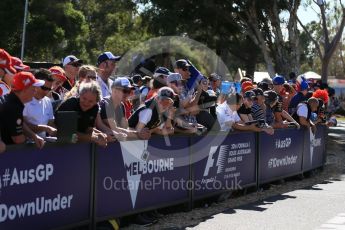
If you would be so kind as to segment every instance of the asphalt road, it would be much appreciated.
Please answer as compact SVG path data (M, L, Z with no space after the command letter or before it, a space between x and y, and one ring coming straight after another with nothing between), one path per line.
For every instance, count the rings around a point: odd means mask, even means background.
M279 195L257 202L236 208L227 210L211 217L207 220L192 228L187 229L253 229L277 230L290 229L345 229L345 174L343 180L339 181L328 181L323 184L319 184L312 187L291 192Z
M345 164L344 166L344 174L340 174L336 179L327 180L322 183L313 186L274 196L269 198L232 209L213 215L204 221L194 226L186 229L210 229L214 230L219 229L263 229L267 230L302 229L345 229ZM337 127L330 129L329 138L336 138L341 142L345 142L345 123L341 122ZM344 153L344 149L338 150Z

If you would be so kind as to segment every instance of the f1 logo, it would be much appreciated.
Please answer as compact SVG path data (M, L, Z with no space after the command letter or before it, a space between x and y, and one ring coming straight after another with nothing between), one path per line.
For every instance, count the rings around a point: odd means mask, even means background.
M215 159L213 158L215 157L213 157L216 152L218 148L218 146L211 146L209 154L207 161L207 162L203 176L205 177L208 176L210 168L213 167Z

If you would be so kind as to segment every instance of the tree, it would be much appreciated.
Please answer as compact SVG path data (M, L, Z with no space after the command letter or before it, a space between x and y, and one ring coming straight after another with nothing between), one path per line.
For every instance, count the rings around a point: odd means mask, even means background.
M31 0L29 7L29 16L27 28L27 40L26 51L28 58L25 59L52 61L61 61L63 57L72 54L83 58L87 58L87 54L85 45L85 41L88 36L88 27L84 16L81 11L75 9L71 1L65 0L52 3L50 0Z
M0 37L0 47L5 49L11 54L15 56L20 56L20 47L21 39L22 27L24 12L24 5L25 1L19 0L0 0L0 26L1 30Z
M158 0L138 0L138 2L146 6L142 13L143 21L148 28L149 32L157 36L171 36L171 35L188 37L204 44L215 51L218 56L226 63L229 69L236 71L238 67L242 67L252 74L256 68L256 63L261 61L262 56L258 48L249 37L245 27L237 23L234 14L236 9L233 6L233 1L220 1L176 0L173 5L170 1Z
M146 31L148 30L141 25L141 18L137 11L137 7L135 3L131 1L111 0L95 1L97 0L81 0L79 1L74 1L75 8L81 11L85 16L90 32L88 39L84 41L87 47L87 49L90 55L90 59L92 63L96 63L97 56L104 51L110 51L117 55L121 55L141 41L148 39L150 36Z
M326 9L330 7L330 5L327 5L325 0L317 0L319 1L311 0L316 4L317 4L320 10L321 23L322 27L323 35L321 41L316 40L306 26L304 26L302 22L298 18L298 22L309 37L315 46L318 55L321 60L321 74L323 83L327 83L327 81L329 70L329 65L332 57L337 47L342 36L345 24L345 9L343 5L341 0L339 0L339 4L341 8L340 13L341 16L338 19L336 16L337 21L341 20L340 21L340 25L336 26L333 34L329 28L331 23L327 19L326 13ZM335 35L331 40L331 34ZM335 10L337 5L335 1Z
M234 2L237 10L236 14L238 19L237 21L242 24L243 27L247 28L248 35L260 49L265 61L267 70L272 78L277 73L285 75L292 71L299 73L300 65L299 31L297 27L296 14L301 1L300 0L286 1L276 1L264 0L259 2L254 0L246 1L239 0ZM282 27L282 25L286 25L288 32L288 36L284 38ZM282 19L280 15L284 12L287 12L289 16L287 20Z

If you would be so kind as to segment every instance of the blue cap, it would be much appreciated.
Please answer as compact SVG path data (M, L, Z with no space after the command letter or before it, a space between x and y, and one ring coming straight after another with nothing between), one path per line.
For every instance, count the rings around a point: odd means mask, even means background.
M115 79L112 84L112 88L133 88L133 87L130 82L126 77L119 77Z
M157 77L161 75L165 76L169 76L171 74L170 70L164 67L157 67L155 71L153 77Z
M121 56L114 56L111 52L107 51L108 52L105 52L100 55L99 56L97 60L97 65L98 65L107 60L118 61L121 59Z
M285 80L283 76L279 75L278 75L274 77L272 81L274 85L283 85L285 82Z
M302 81L300 85L300 89L301 91L309 89L309 86L307 81Z

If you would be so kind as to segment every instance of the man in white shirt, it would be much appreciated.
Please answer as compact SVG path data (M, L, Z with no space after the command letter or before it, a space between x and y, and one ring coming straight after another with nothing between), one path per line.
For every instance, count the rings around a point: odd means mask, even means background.
M102 95L102 97L110 96L112 91L111 86L113 82L110 78L110 77L113 73L116 67L116 62L120 60L122 58L119 56L114 56L111 52L107 51L99 55L97 63L98 68L97 75L97 82L98 82L101 89Z
M247 125L242 121L237 112L237 111L241 106L243 102L243 96L237 93L235 94L231 94L226 96L226 100L221 104L217 106L216 110L217 116L218 121L221 127L221 131L231 131L235 129L236 130L249 131L254 131L258 132L262 130L262 129L258 127L254 124Z
M315 134L316 130L316 128L315 124L311 121L310 117L312 112L316 112L318 108L319 102L317 98L312 97L308 99L307 102L302 102L298 104L296 113L293 115L294 119L298 121L300 125L304 126L308 128L311 128L313 133Z
M40 69L35 75L36 79L40 79L45 81L44 85L36 89L33 99L29 102L25 103L25 107L23 111L24 120L30 128L42 138L46 137L46 132L51 136L56 136L56 130L54 127L54 120L53 109L50 98L47 97L48 93L52 90L52 84L54 79L52 78L51 74L48 70L44 69Z
M241 119L237 113L237 109L241 106L242 102L242 97L238 94L233 94L228 96L226 100L221 104L216 107L217 118L221 128L221 131L232 131L233 124L241 121Z

